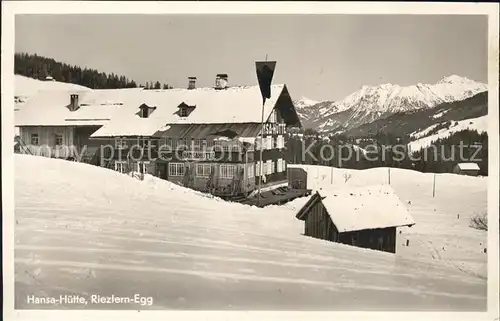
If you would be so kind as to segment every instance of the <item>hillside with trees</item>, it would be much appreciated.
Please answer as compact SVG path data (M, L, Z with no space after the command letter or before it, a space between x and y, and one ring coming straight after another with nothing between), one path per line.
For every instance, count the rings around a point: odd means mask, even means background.
M34 54L20 53L16 53L14 59L14 73L20 75L40 80L44 80L48 77L52 77L56 81L71 83L80 85L94 89L106 89L129 88L143 87L146 89L168 89L173 88L167 84L163 84L158 81L149 81L144 85L138 84L134 81L123 75L119 75L112 73L108 74L94 69L83 68L56 61L56 60Z
M438 139L429 147L410 153L407 147L409 141L392 134L380 132L362 140L354 140L350 137L339 135L330 136L328 140L323 140L318 133L314 134L314 130L307 130L303 137L289 137L287 141L286 158L288 163L297 164L320 165L352 169L366 169L378 167L390 167L416 170L422 172L451 173L456 164L462 162L476 162L480 168L480 175L488 176L488 133L480 133L475 130L464 130L452 133L449 137Z

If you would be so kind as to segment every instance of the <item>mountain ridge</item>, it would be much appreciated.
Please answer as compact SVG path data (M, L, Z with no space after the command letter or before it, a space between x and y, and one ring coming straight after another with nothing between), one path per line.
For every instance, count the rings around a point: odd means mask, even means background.
M297 110L305 128L312 128L324 133L344 132L368 123L385 118L397 113L433 108L441 104L464 100L487 90L487 85L467 78L455 75L451 75L442 78L435 84L425 84L419 83L408 86L401 86L389 83L372 86L365 85L355 92L338 101L321 101L316 103L309 99L296 101Z

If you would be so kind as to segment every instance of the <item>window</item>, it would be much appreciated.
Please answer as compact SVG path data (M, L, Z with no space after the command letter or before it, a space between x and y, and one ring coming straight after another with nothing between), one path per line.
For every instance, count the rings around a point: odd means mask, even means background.
M194 150L199 150L203 147L206 146L206 140L202 139L193 139L191 145Z
M220 168L220 177L222 178L226 178L231 179L234 177L236 169L236 166L234 165L221 165Z
M115 147L118 149L123 149L127 148L127 141L125 139L121 138L116 138L115 141Z
M352 245L356 245L357 241L357 234L353 234L351 237L351 243Z
M285 134L285 132L284 128L285 124L281 123L279 123L278 126L278 134L280 135Z
M209 164L196 164L196 176L199 177L209 177L211 173L211 165Z
M121 173L125 173L126 172L127 162L123 161L115 161L114 165L115 169L115 171L117 171Z
M255 166L251 165L247 167L247 177L250 178L254 177L255 176L254 173L254 167Z
M145 149L149 149L152 145L152 141L150 139L146 138L138 138L138 145L141 147Z
M156 108L157 107L150 107L144 104L139 107L140 109L140 111L138 113L139 117L144 118L148 118L151 114Z
M257 136L255 139L255 150L258 150L256 151L260 150L261 143L260 138L260 136Z
M183 176L184 174L184 164L182 163L169 163L169 176Z
M187 139L178 139L175 144L176 144L176 149L189 149L192 147L189 144Z
M37 134L31 134L31 145L39 145L39 135Z
M272 123L276 123L277 119L277 111L278 110L274 109L273 110L270 117L270 122Z
M268 175L274 173L274 162L271 160L267 160L266 163L266 174Z
M284 170L283 161L282 159L278 159L277 162L277 172L283 172Z
M179 113L180 117L187 117L188 115L188 113L187 108L180 108L180 109Z
M265 146L264 149L272 149L273 147L273 137L271 136L267 136L266 138L266 142L264 146Z
M148 161L142 161L137 163L137 172L141 173L142 174L147 174L148 170L148 166L150 162Z
M280 135L276 137L277 141L276 142L277 144L276 148L282 149L283 147L284 149L284 136Z
M170 137L166 137L168 138L165 138L165 144L167 147L168 148L173 149L171 150L175 149L176 145L176 141Z
M61 134L55 134L55 146L62 146L63 144L63 138Z

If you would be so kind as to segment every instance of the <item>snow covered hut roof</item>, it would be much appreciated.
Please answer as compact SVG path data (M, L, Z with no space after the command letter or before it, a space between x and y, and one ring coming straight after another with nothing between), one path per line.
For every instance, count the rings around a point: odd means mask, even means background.
M474 163L458 163L457 165L460 170L480 170L478 164Z
M90 90L81 91L75 90L42 90L38 92L30 99L23 106L20 110L15 112L15 126L70 126L93 125L102 125L109 121L127 99L127 96L133 96L143 89L132 89ZM78 100L80 107L75 111L70 111L67 107L70 103L70 94L78 94Z
M232 87L222 90L212 88L154 90L146 90L135 96L128 99L121 110L111 121L91 135L91 137L142 136L152 136L167 125L231 124L256 123L261 123L262 98L259 86L243 86L241 87ZM266 101L264 107L264 118L268 118L275 107L282 108L285 120L291 123L300 123L293 104L285 85L272 85L271 90L271 98ZM139 107L144 104L151 107L158 107L148 118L142 118L137 115ZM179 107L183 102L194 108L187 117L180 117Z
M386 185L378 185L374 186L328 190L329 191L322 190L313 195L296 216L298 219L305 220L311 206L320 200L326 209L332 221L340 233L345 232L371 229L413 225L415 223L404 204L394 192L390 186Z

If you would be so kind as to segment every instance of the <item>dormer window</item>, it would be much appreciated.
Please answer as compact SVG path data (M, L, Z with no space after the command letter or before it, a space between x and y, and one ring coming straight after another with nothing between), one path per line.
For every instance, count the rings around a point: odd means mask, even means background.
M156 110L156 107L151 107L145 104L142 104L139 108L139 113L138 111L137 115L142 118L147 118L151 115L154 110Z
M184 102L183 102L178 106L179 110L178 109L177 113L179 116L180 117L188 117L190 114L196 107L195 105L191 105Z

